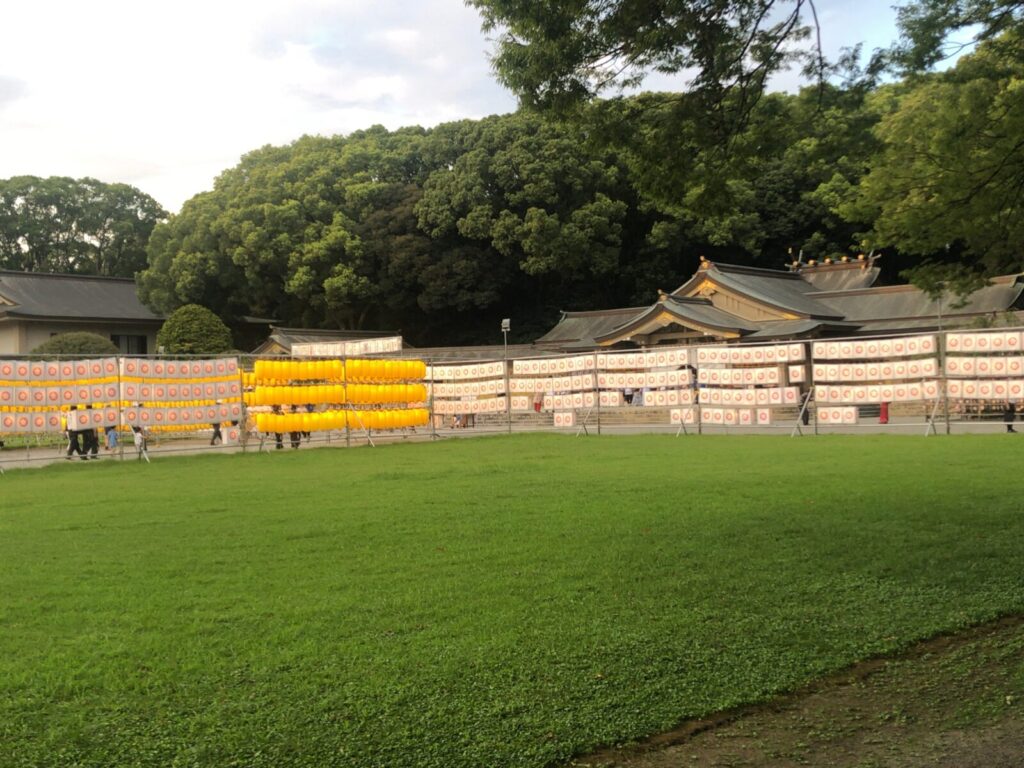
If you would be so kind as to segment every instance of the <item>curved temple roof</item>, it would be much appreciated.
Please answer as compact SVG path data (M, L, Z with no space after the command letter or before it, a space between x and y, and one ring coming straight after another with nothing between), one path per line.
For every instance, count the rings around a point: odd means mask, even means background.
M791 338L897 332L910 328L937 328L940 305L912 285L871 287L879 272L872 258L810 266L797 263L787 272L703 261L696 274L670 294L661 294L658 301L650 306L586 312L563 312L560 322L536 343L566 349L586 349L628 342L675 327L685 334L724 338ZM993 278L988 285L970 295L960 307L952 297L941 305L943 325L958 325L975 318L1018 309L1024 305L1024 283L1018 274Z

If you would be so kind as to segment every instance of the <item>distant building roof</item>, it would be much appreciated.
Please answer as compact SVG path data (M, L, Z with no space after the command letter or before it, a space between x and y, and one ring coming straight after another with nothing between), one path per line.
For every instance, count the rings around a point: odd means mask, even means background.
M1019 274L996 277L961 303L950 297L939 304L913 285L872 287L879 274L875 256L816 263L793 262L787 270L774 270L711 262L702 258L698 272L669 295L662 292L657 302L649 306L585 312L564 312L558 324L536 342L539 346L571 351L622 344L690 343L707 337L764 339L887 333L938 327L940 310L944 328L962 325L980 317L1024 309L1024 282Z
M164 318L145 307L138 298L134 280L130 279L93 276L23 272L0 270L0 317L34 319L126 321L150 323L161 323Z
M867 322L897 319L936 318L940 310L939 304L913 285L895 285L858 290L822 293L818 295L819 300L841 312L848 321ZM982 314L1007 310L1015 305L1024 290L1024 285L1014 276L1003 276L992 279L988 285L979 289L968 296L966 302L960 307L956 297L947 297L943 302L941 309L943 315L949 316Z
M270 325L271 334L251 354L291 354L293 344L351 341L402 335L398 331L374 331L323 329L291 328L278 327Z
M809 317L841 319L841 315L832 308L815 300L813 295L817 292L815 286L803 279L799 273L705 262L708 266L702 269L690 280L674 292L676 296L687 295L694 282L708 281L733 290L767 306L788 312Z
M593 347L595 338L603 335L624 324L639 313L646 311L647 307L635 307L604 310L575 312L563 311L561 321L535 342L539 345L563 347L574 344Z

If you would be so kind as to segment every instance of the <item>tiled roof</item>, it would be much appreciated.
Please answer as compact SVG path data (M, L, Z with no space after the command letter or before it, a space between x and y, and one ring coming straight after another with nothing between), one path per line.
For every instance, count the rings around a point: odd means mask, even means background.
M759 328L760 324L753 321L745 320L715 307L706 299L684 298L666 295L664 299L631 317L625 322L603 334L593 337L599 342L608 340L628 332L632 329L642 327L645 323L663 313L667 313L675 317L680 324L692 327L707 328L724 331L753 332Z
M705 271L706 278L723 287L742 294L762 303L793 313L816 318L842 319L842 315L830 306L816 300L817 289L796 273L744 268L715 264Z
M137 297L135 280L92 276L0 271L0 316L19 318L134 321L139 322L161 322L163 318L145 307Z
M279 348L289 354L294 344L350 341L395 336L401 335L399 331L373 331L351 330L294 328L271 326L271 332L268 338L254 350L252 354L261 354Z
M560 321L546 334L538 339L536 343L541 345L552 344L563 346L573 343L578 346L593 346L595 338L603 335L628 321L640 313L646 311L646 306L597 311L577 312L564 312Z
M930 298L921 290L911 285L899 285L848 291L822 293L817 296L818 301L833 308L849 321L861 323L914 318L935 318L939 310L938 303ZM947 316L984 314L1004 311L1017 305L1024 290L1024 284L1012 277L993 278L991 284L972 293L963 307L956 307L956 297L950 297L943 301L942 314Z

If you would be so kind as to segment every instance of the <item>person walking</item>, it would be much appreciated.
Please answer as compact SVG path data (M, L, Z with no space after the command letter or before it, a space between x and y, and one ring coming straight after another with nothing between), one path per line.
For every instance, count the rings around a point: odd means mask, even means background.
M283 449L283 436L281 432L274 432L275 445L275 449L279 450ZM275 414L280 414L282 413L280 405L275 404L271 406L271 412Z
M1016 418L1016 405L1014 401L1006 401L1003 416L1006 427L1006 433L1017 433L1013 425Z
M91 428L83 431L83 443L82 447L83 455L83 460L99 460L99 439L97 429Z
M66 456L66 460L72 460L76 453L82 460L86 460L86 456L81 444L82 431L77 429L71 429L68 423L68 419L65 417L64 422L68 439L68 446ZM71 405L70 411L77 411L77 406Z
M298 449L301 444L302 433L301 430L289 431L290 442L292 449ZM298 422L298 405L291 405L291 413L294 414L293 419Z

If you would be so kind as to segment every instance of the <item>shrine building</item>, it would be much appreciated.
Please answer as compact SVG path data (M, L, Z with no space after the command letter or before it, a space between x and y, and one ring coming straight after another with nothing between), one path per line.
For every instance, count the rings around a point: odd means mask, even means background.
M913 285L874 286L880 271L875 257L861 256L855 259L791 264L786 271L724 264L703 259L695 275L669 294L660 290L658 300L650 306L576 312L564 311L559 322L535 343L537 347L554 351L569 351L737 341L749 342L831 337L870 336L988 324L1006 314L1024 310L1024 282L1021 275L998 276L962 301L952 296L938 302Z

